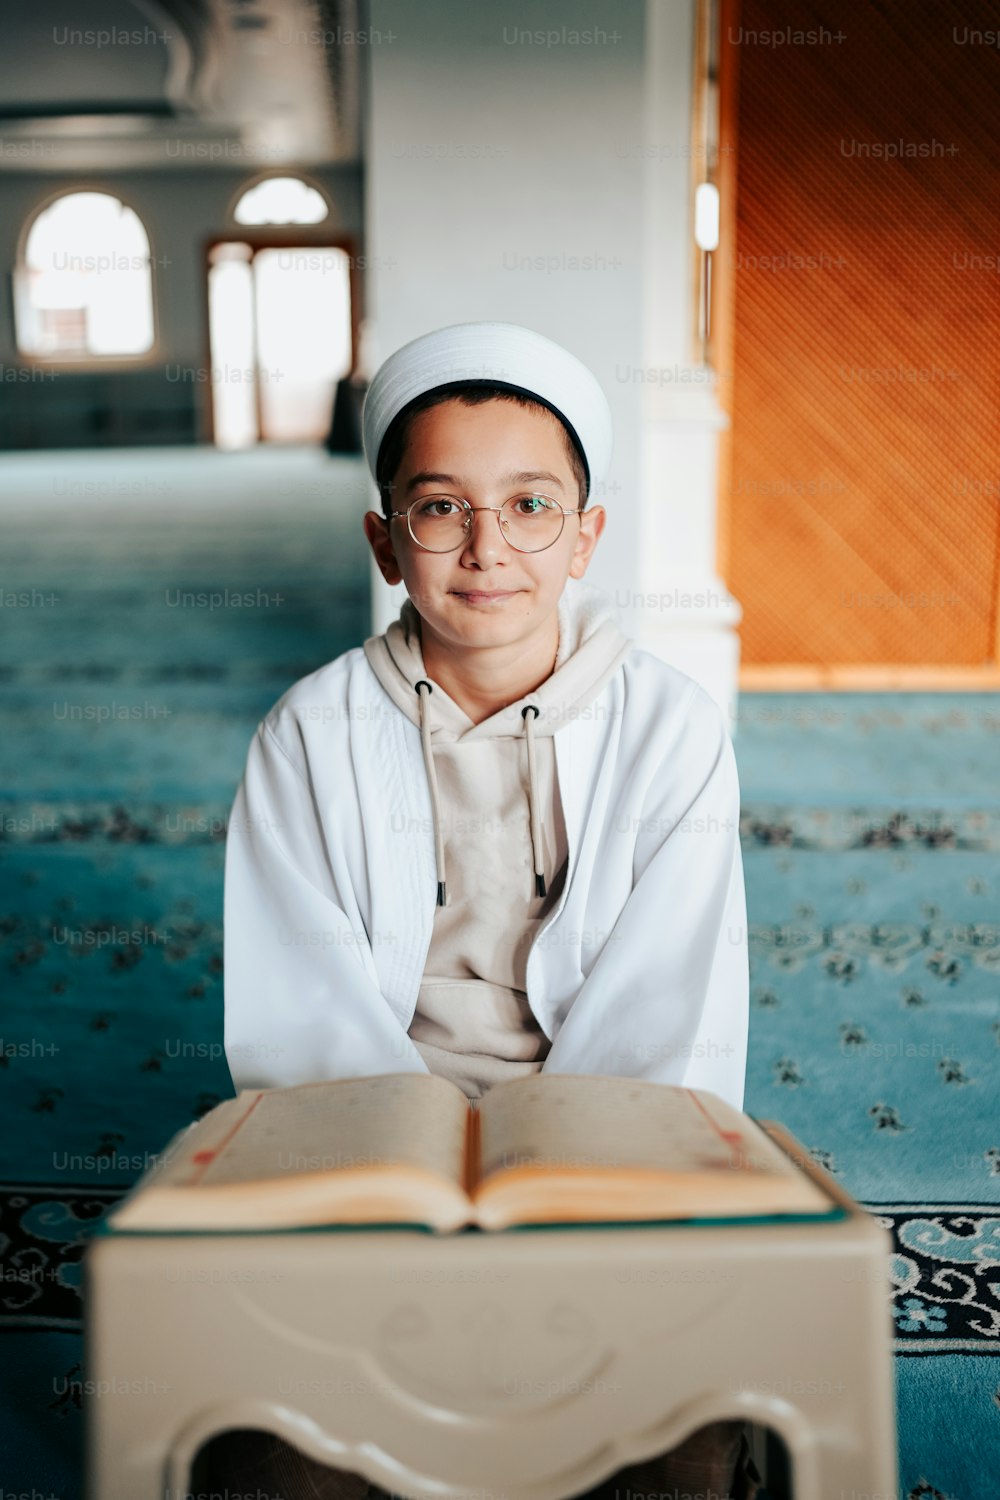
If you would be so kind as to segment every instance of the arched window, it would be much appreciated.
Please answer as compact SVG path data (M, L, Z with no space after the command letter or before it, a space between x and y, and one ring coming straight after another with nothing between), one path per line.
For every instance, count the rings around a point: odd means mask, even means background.
M265 178L246 191L239 200L234 211L235 222L245 225L314 224L322 222L330 216L328 206L320 191L298 178L286 176Z
M87 191L64 194L38 213L25 239L23 259L14 272L16 336L19 351L35 357L84 360L142 355L154 346L154 326L150 250L147 234L137 214L110 193Z

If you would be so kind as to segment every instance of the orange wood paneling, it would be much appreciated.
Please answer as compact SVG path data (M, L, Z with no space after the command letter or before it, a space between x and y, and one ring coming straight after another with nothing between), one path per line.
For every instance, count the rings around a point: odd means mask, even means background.
M873 666L933 669L928 681L946 682L949 673L996 686L1000 523L1000 198L996 175L1000 114L1000 51L973 36L976 28L998 27L983 9L943 0L924 8L896 0L821 0L806 7L787 0L725 0L722 15L720 144L723 211L715 321L719 395L731 418L720 465L720 572L743 607L742 650L747 672L773 665L807 670L798 680L864 680Z

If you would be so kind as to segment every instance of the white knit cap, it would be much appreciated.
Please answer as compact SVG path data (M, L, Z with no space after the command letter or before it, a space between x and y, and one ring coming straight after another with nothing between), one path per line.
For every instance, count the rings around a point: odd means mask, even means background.
M362 413L363 444L368 465L374 478L380 445L392 420L415 397L453 383L488 383L503 386L537 399L556 414L569 429L581 449L588 472L588 497L606 476L614 442L610 407L598 380L579 359L551 340L523 326L496 322L454 324L420 336L396 351L380 366L368 387Z

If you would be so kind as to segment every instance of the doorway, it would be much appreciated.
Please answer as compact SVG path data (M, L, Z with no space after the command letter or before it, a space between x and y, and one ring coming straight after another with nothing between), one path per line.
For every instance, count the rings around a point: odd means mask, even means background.
M319 244L247 234L213 241L206 249L206 284L209 351L207 366L209 440L221 449L239 450L261 443L319 444L329 432L337 384L354 369L357 325L352 246L344 241Z

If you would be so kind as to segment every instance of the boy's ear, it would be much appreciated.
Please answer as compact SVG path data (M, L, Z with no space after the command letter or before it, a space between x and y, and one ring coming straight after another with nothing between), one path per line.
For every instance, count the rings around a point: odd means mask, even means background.
M384 518L372 510L365 514L363 522L364 530L381 573L387 584L394 585L402 582L402 574L395 556L391 533L391 524Z
M569 576L576 578L583 578L606 521L606 509L600 505L591 507L581 513L578 535L569 570Z

